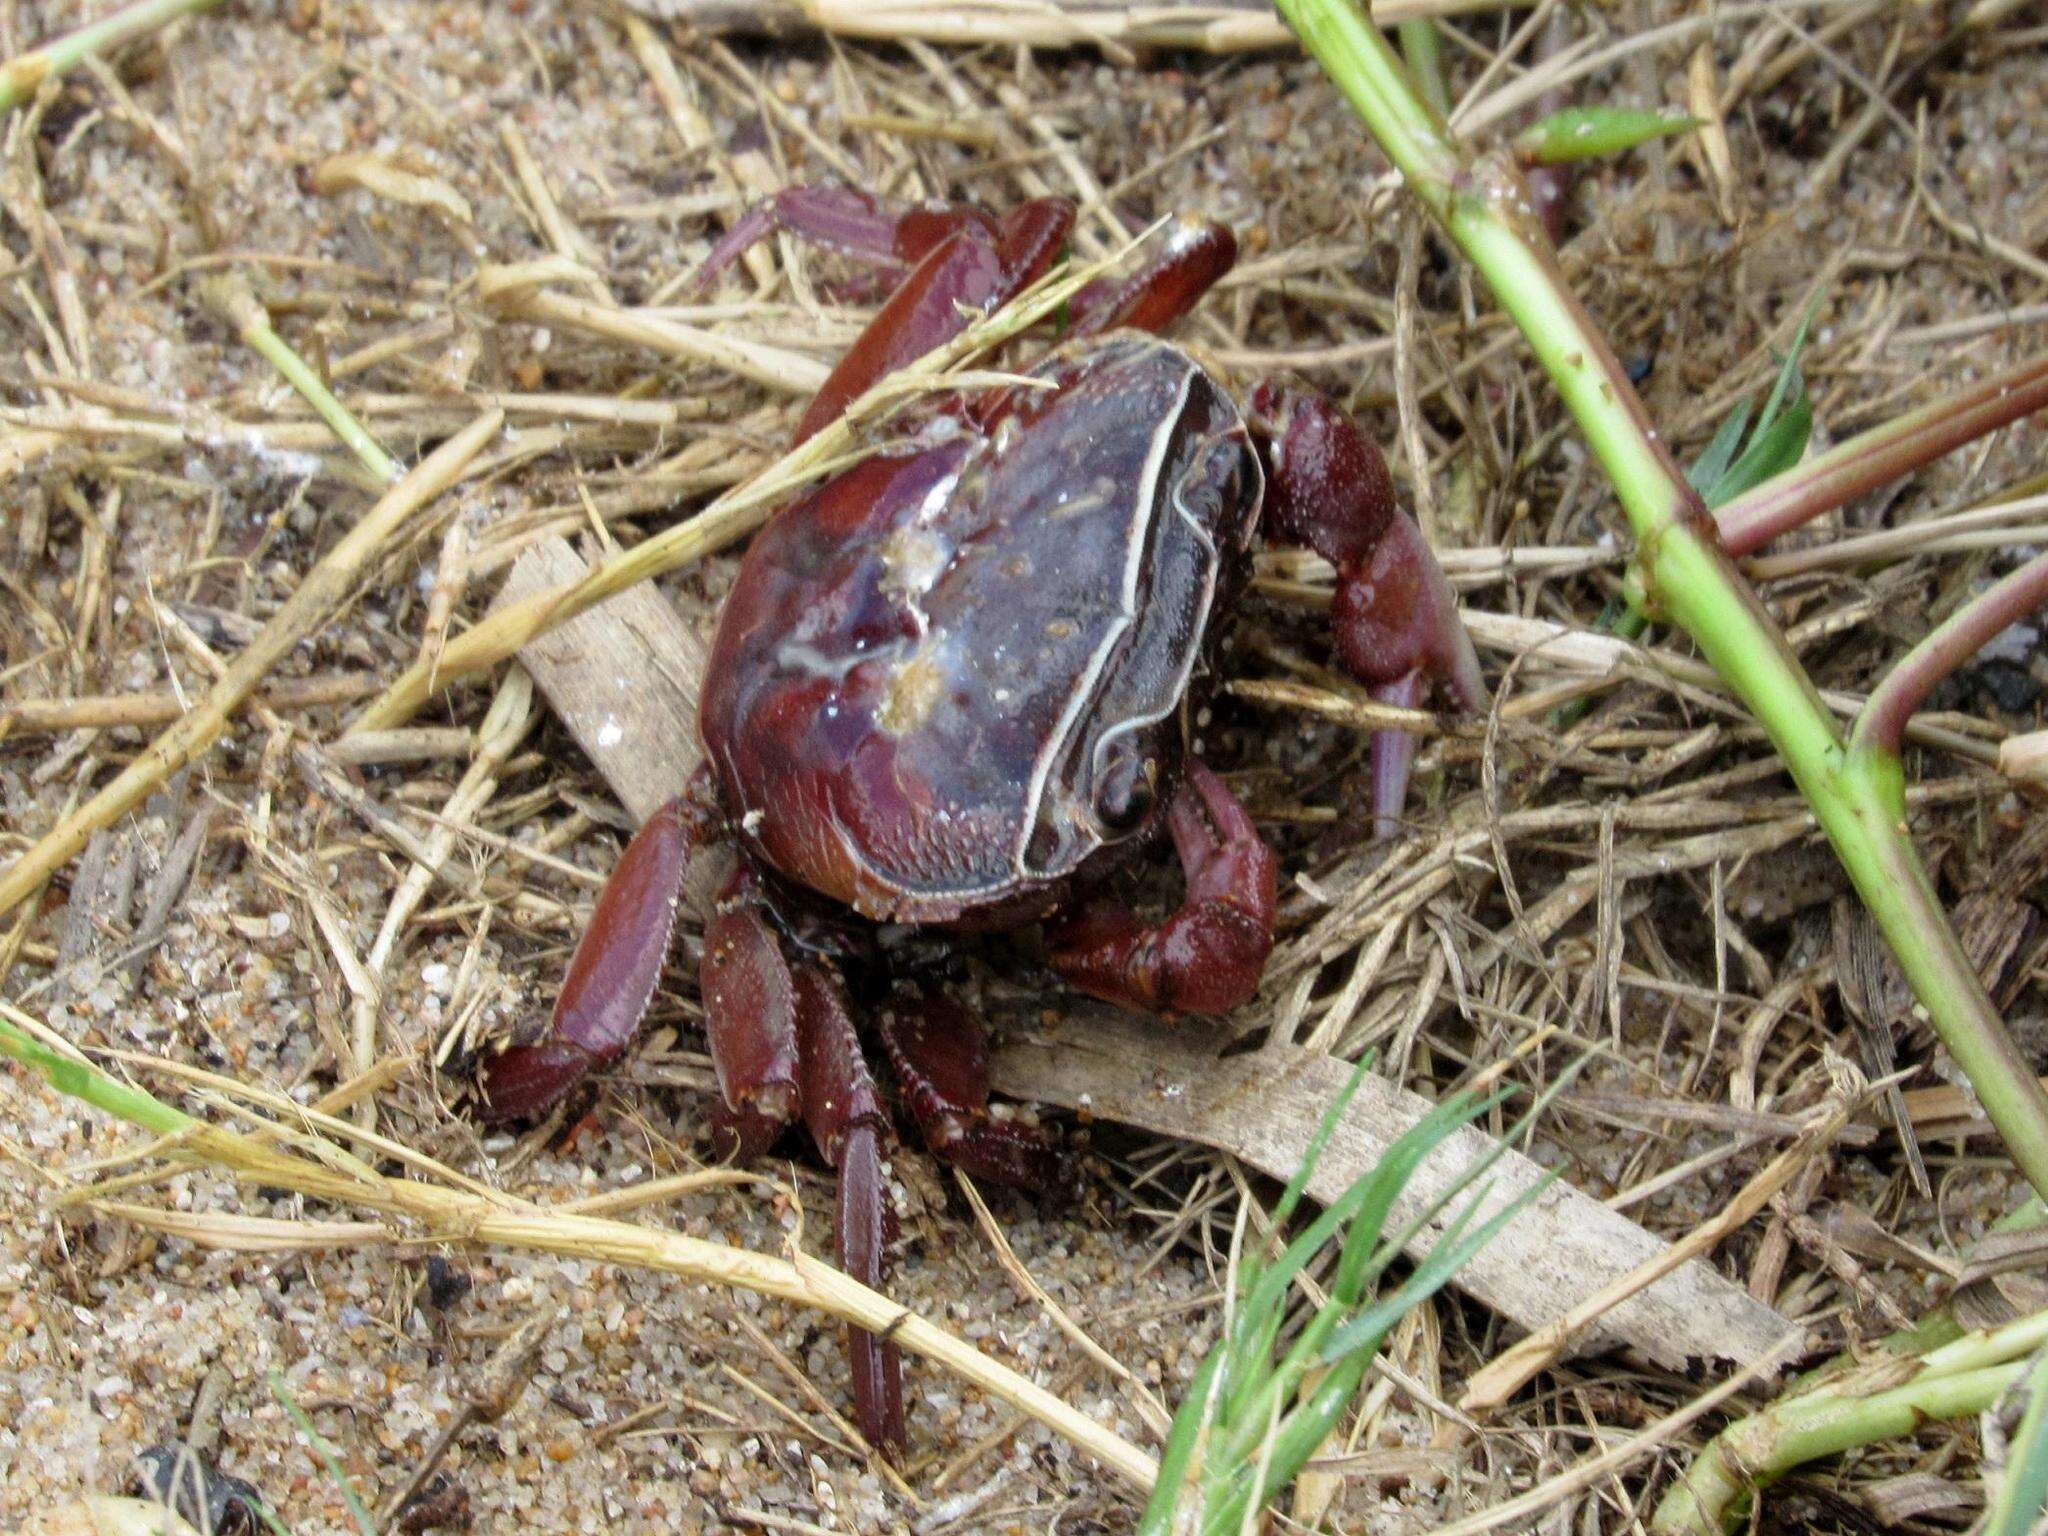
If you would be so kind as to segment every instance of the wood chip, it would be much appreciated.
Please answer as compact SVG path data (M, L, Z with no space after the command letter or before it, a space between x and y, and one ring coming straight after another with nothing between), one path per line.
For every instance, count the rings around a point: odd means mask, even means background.
M1288 1046L1218 1059L1225 1037L1206 1028L1148 1022L1084 1004L1058 1022L1006 1044L992 1064L996 1087L1018 1098L1081 1110L1226 1150L1275 1178L1291 1178L1329 1104L1347 1083L1352 1068L1334 1058ZM1534 1331L1664 1251L1662 1240L1561 1180L1511 1223L1460 1272L1453 1284L1525 1329ZM1622 1343L1673 1369L1695 1360L1760 1361L1795 1326L1702 1262L1692 1261L1613 1307L1576 1341L1581 1352ZM1372 1168L1394 1139L1430 1112L1431 1102L1368 1075L1307 1186L1312 1197L1327 1203ZM1467 1127L1423 1163L1394 1207L1394 1221L1407 1220L1493 1145L1484 1132ZM1486 1210L1505 1205L1544 1175L1538 1164L1511 1150L1493 1168ZM1443 1226L1427 1227L1418 1247L1426 1248Z

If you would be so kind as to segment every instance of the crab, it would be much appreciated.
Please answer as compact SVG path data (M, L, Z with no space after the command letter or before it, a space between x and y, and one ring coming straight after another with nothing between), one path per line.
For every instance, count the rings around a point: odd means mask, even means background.
M778 510L749 545L720 616L699 709L707 779L658 810L622 853L564 979L547 1033L485 1062L481 1087L496 1116L537 1115L628 1046L663 974L693 854L722 832L741 854L704 928L699 983L722 1102L713 1118L728 1149L757 1154L799 1116L837 1176L835 1243L844 1270L878 1285L894 1219L887 1178L893 1119L864 1054L846 984L819 933L989 932L1042 923L1052 969L1084 993L1159 1015L1222 1014L1252 997L1274 940L1277 863L1243 806L1192 750L1193 725L1258 536L1310 547L1335 565L1334 652L1379 699L1412 707L1437 690L1458 707L1481 708L1485 689L1443 573L1415 524L1397 508L1385 460L1346 415L1319 395L1262 382L1241 409L1211 367L1161 337L1235 262L1235 237L1220 224L1182 221L1141 269L1084 286L1067 305L1064 335L1012 383L979 395L927 396L888 445ZM789 190L741 219L706 262L707 280L772 229L836 248L894 280L894 289L802 415L799 442L835 419L869 386L1022 292L1052 267L1075 217L1066 200L1036 199L1000 216L969 205L899 208L847 189ZM927 1146L979 1178L1043 1189L1060 1178L1061 1156L1047 1129L990 1097L987 1045L968 1009L932 986L893 993L876 1014L880 1044ZM854 1329L849 1341L858 1423L885 1450L905 1441L899 1362L894 1344ZM1104 879L1164 830L1179 856L1187 894L1176 912L1148 923L1108 892ZM1374 814L1383 827L1401 810L1412 738L1382 731L1373 742Z

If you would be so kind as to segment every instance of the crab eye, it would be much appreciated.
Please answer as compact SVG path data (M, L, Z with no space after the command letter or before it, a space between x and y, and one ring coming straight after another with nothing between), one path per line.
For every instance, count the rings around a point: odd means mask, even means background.
M1094 788L1093 808L1095 820L1105 833L1115 836L1130 835L1145 824L1157 800L1157 763L1150 758L1118 757L1108 764L1097 778Z

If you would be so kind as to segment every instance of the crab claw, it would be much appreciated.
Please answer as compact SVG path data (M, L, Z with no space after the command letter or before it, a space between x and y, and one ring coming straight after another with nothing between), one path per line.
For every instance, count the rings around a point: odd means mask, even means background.
M1050 926L1053 967L1074 986L1106 1000L1155 1012L1223 1013L1241 1004L1255 992L1273 941L1277 891L1277 862L1246 812L1212 770L1192 759L1166 814L1186 880L1188 894L1181 908L1159 925L1145 926L1121 902L1096 897Z
M600 895L591 922L577 948L558 995L547 1034L534 1043L514 1047L484 1062L479 1077L491 1119L525 1118L542 1113L561 1100L593 1069L609 1063L630 1043L650 1003L665 964L678 913L684 878L696 839L680 796L664 804L630 841Z
M1463 709L1480 712L1488 698L1475 653L1459 618L1454 592L1418 526L1397 507L1391 473L1378 449L1334 403L1319 395L1268 383L1255 390L1250 403L1251 423L1263 446L1269 472L1268 505L1275 537L1314 549L1337 569L1332 626L1337 659L1382 702L1407 707L1419 707L1436 687ZM1401 810L1414 753L1413 738L1403 731L1380 731L1373 741L1375 826L1378 836L1392 832Z

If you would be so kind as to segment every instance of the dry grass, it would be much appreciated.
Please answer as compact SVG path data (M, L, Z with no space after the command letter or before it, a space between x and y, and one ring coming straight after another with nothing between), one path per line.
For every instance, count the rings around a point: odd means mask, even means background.
M1885 1331L1940 1296L1950 1255L2014 1198L2014 1182L1933 1051L1761 737L1679 641L1591 635L1622 569L1604 486L1484 295L1417 228L1334 96L1287 54L1051 54L825 39L727 41L559 1L291 0L230 6L54 84L5 122L0 171L0 464L10 487L0 541L0 860L62 848L1 878L26 903L0 918L0 993L87 1047L137 1050L269 1087L519 1200L659 1200L680 1228L772 1252L828 1195L815 1167L783 1164L772 1185L703 1181L693 1138L709 1081L687 966L587 1123L485 1138L463 1114L467 1061L540 1007L625 818L514 670L458 677L498 582L524 549L566 535L593 557L682 550L663 587L694 625L716 609L756 478L776 465L799 402L872 302L836 263L774 244L707 300L685 280L745 198L792 180L843 177L894 196L1081 197L1080 254L1100 259L1176 208L1231 220L1246 259L1184 335L1241 377L1283 368L1341 396L1381 431L1471 610L1500 705L1486 722L1431 722L1412 832L1384 850L1363 842L1363 728L1384 716L1326 666L1327 570L1295 554L1263 556L1204 748L1245 794L1294 879L1267 988L1234 1029L1347 1060L1373 1048L1396 1084L1434 1097L1493 1062L1533 1087L1585 1049L1597 1057L1528 1151L1664 1238L1710 1233L1712 1262L1831 1347ZM480 1521L541 1529L1120 1529L1129 1497L1028 1419L929 1371L900 1476L857 1454L835 1334L804 1313L567 1261L473 1256L474 1296L445 1310L424 1299L425 1244L277 1192L154 1172L106 1195L159 1207L156 1228L47 1203L135 1150L106 1126L12 1076L0 1112L0 1524L57 1489L118 1489L127 1452L197 1428L303 1532L336 1523L340 1507L264 1384L278 1366L374 1506L404 1487L490 1351L540 1297L570 1320L519 1403L447 1453ZM1721 7L1662 0L1623 12L1464 14L1447 23L1461 125L1510 129L1550 90L1692 109L1717 129L1593 173L1566 267L1680 449L1696 451L1819 301L1807 371L1823 431L1846 436L2039 349L2048 303L2037 125L2048 118L2038 21L1986 0L1946 32L1906 0ZM1071 1212L958 1200L918 1155L898 1160L913 1212L897 1297L1141 1446L1211 1338L1231 1232L1272 1190L1230 1155L1097 1125L1091 1198ZM1703 1379L1619 1357L1552 1361L1482 1424L1454 1405L1512 1342L1483 1308L1443 1298L1408 1326L1293 1511L1304 1528L1627 1531L1711 1416ZM1821 683L1845 701L2043 526L2039 426L2011 431L1762 554L1765 592ZM1968 674L1921 724L1916 826L1995 997L2038 1057L2047 840L2024 778L2048 665L2031 641ZM386 453L412 465L489 413L458 488L377 520L358 459L207 306L205 283L235 273ZM1827 1501L1969 1505L1980 1449L1966 1426L1938 1428L1815 1478L1807 1530L1861 1529ZM967 965L988 1008L1019 1026L1063 1002L1023 948L987 945ZM408 670L446 688L408 728L344 734ZM78 24L84 5L0 9L0 55ZM1830 1136L1845 1057L1868 1078L1917 1073Z

